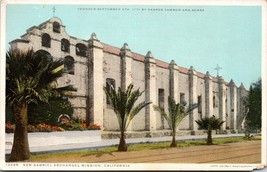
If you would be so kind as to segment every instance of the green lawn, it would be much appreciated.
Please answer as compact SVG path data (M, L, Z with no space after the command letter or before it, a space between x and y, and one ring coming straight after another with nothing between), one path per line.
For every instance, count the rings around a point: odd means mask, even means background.
M66 156L79 156L96 154L100 154L113 152L117 151L117 147L114 146L100 149L83 151L69 152L52 153L44 154L31 155L31 157L29 161L33 161L40 160L48 158L58 158ZM149 143L133 144L129 144L128 147L128 151L140 151L145 150L160 149L169 148L171 142L159 142L157 143ZM261 140L261 136L254 136L254 137L250 139L246 139L242 137L221 138L219 138L213 139L213 144L218 145L218 144L222 144L238 142L244 142L252 140ZM193 146L206 145L206 140L190 140L186 141L178 141L177 143L177 147L186 147Z

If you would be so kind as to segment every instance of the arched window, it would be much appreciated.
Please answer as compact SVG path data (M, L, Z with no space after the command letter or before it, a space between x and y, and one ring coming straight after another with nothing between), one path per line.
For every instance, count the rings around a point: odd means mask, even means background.
M50 49L51 45L51 39L49 34L45 33L42 35L42 46L47 47L49 47Z
M47 58L47 59L52 61L52 57L53 58L50 53L44 50L39 50L35 52L35 55L39 56L43 56Z
M116 89L115 82L115 80L111 78L107 78L106 81L106 88L109 93L113 90L111 89ZM111 104L111 103L107 97L106 103L109 105Z
M82 44L83 43L80 43L76 44L76 55L78 55L86 57L86 53L87 49L86 45Z
M60 24L59 23L55 21L53 24L53 31L57 33L60 33Z
M70 56L66 56L64 59L64 67L68 74L70 74L74 75L74 58Z
M61 41L61 50L65 52L69 52L70 48L70 44L68 40L63 38Z

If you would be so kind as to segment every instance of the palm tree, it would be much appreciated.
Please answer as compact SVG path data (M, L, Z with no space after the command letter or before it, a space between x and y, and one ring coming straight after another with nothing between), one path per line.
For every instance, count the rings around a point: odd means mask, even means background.
M125 91L119 87L117 92L114 88L110 90L107 89L107 87L104 87L104 90L108 100L109 100L114 111L117 117L120 129L121 134L118 149L118 151L127 151L127 146L125 140L125 132L132 119L145 107L151 103L152 102L148 102L144 101L135 106L134 105L137 100L142 94L144 91L140 92L139 89L133 91L133 84L130 84Z
M216 130L221 128L222 124L226 121L222 121L220 118L216 118L214 115L212 117L208 117L202 118L198 120L194 121L198 124L200 130L201 129L207 130L207 145L211 145L213 144L212 141L212 130Z
M161 108L159 106L153 105L154 109L155 110L159 112L166 120L172 132L172 141L170 147L176 147L177 145L175 135L176 137L176 131L179 124L182 120L185 117L197 107L197 104L193 104L191 105L187 108L184 106L186 106L186 102L178 103L174 102L176 101L170 97L168 97L168 106L169 114L168 114Z
M16 49L10 49L6 54L6 102L8 106L12 109L12 113L15 119L15 124L14 139L11 154L9 161L20 161L24 160L29 159L30 155L28 140L28 136L27 125L28 121L27 117L28 113L28 105L31 103L36 103L39 101L44 102L48 102L49 98L53 96L58 96L64 91L70 88L57 88L57 79L63 75L63 70L64 66L62 60L53 61L53 59L42 54L34 53L34 50L23 51Z

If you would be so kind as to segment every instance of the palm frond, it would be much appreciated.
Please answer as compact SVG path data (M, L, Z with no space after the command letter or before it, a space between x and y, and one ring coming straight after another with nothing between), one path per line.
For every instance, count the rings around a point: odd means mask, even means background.
M194 121L198 124L199 128L199 129L212 130L220 129L220 128L225 121L223 121L219 118L217 118L213 115L212 117L205 117L201 119Z
M107 98L111 103L112 108L118 120L119 126L119 127L122 131L122 119L119 112L118 111L119 106L117 105L119 104L118 101L117 93L115 89L112 89L111 92L108 91L106 87L103 87L105 93L107 97Z
M152 103L153 102L146 102L144 101L140 103L133 108L127 116L127 119L125 124L125 128L126 130L128 126L132 120L143 108Z
M55 84L51 83L56 83L58 78L62 77L64 73L62 69L63 61L50 59L43 55L39 55L35 53L32 49L27 51L21 51L17 49L10 49L6 54L6 95L7 103L13 104L14 102L19 103L20 101L29 102L33 102L42 101L47 102L50 97L56 94L60 94L61 89L57 89Z
M161 116L163 116L166 120L170 128L173 129L173 125L172 120L168 114L161 108L159 106L153 105L154 110L159 112Z
M136 90L132 92L127 90L126 93L127 91L127 95L126 108L126 112L127 114L130 113L130 112L138 98L142 95L143 92L140 92L138 88L137 90Z

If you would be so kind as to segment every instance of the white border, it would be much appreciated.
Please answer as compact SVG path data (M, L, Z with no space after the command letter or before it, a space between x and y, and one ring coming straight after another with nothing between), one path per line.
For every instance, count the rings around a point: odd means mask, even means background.
M5 36L6 30L5 32L6 14L6 5L4 1L1 1L1 8L0 13L1 11L0 17L1 21L0 25L1 29L0 36L1 41L0 46L1 44L0 51L1 55L0 62L0 114L5 114L5 71L5 63L6 65L5 58L5 52L6 48L5 43L6 38ZM5 160L5 149L4 151L5 146L5 142L2 141L5 140L5 126L3 125L5 120L5 115L0 115L0 141L1 139L0 146L0 170L2 169L2 165L4 160Z
M267 106L266 98L267 84L266 86L267 72L266 65L267 51L266 32L267 30L266 19L267 8L265 0L186 0L177 0L173 1L155 0L146 1L136 0L127 1L117 0L110 1L106 0L80 0L76 1L70 0L61 1L57 0L1 0L1 50L0 73L0 92L1 96L0 105L0 121L5 121L5 98L5 57L5 39L6 5L9 4L77 4L84 5L82 4L115 5L190 5L209 6L216 5L220 6L224 5L233 6L231 5L246 6L262 6L262 106L262 151L262 163L257 165L245 164L221 164L217 166L213 164L144 164L117 164L120 165L129 165L130 167L125 167L119 168L115 166L110 167L110 164L103 164L103 168L94 167L90 168L86 167L73 167L63 168L59 166L57 167L53 167L54 164L49 163L37 163L43 165L43 167L34 167L33 170L104 170L135 170L139 169L148 170L201 170L199 169L205 170L209 169L216 170L251 170L258 166L259 168L267 164L267 156L266 158L267 146L266 141L267 135L267 131L266 104ZM29 170L29 167L24 167L25 163L15 163L19 166L6 166L5 157L4 143L0 142L0 170L4 169L7 170ZM5 139L4 134L5 129L4 125L0 125L0 139L1 141ZM73 164L73 166L79 166L83 164ZM35 163L30 163L34 165Z
M267 32L266 34L267 28L267 20L266 22L267 16L267 9L266 0L264 4L262 7L262 130L262 152L266 152L264 153L262 153L262 164L265 164L266 167L267 163L267 154L266 156L267 148L267 101L266 97L267 87L267 67L266 69L267 61Z
M58 0L37 0L39 1L33 0L2 0L7 4L78 4L82 5L85 4L92 5L96 4L101 5L206 5L231 5L250 6L263 5L267 2L264 0L144 0L130 0L126 1L122 0L75 0L77 1L70 0L66 0L62 1Z

